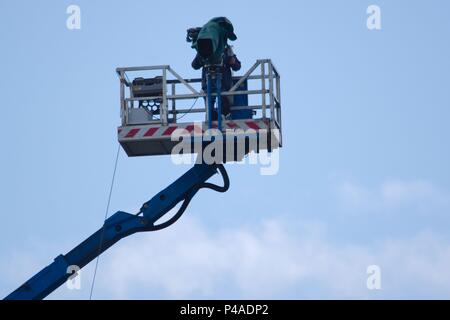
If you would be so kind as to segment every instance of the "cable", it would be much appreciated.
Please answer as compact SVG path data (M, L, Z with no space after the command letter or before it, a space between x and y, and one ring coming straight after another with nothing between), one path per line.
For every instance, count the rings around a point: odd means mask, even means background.
M181 117L177 118L177 121L181 119L189 113L194 107L199 98L198 96L192 105Z
M151 226L145 229L147 231L156 231L164 229L170 226L176 222L184 213L193 197L200 189L204 188L211 189L218 192L224 193L229 189L230 183L229 177L225 168L222 164L218 164L217 168L223 179L224 185L220 186L210 183L202 183L198 186L189 191L186 195L181 206L175 215L167 221L160 224ZM99 245L99 249L95 264L94 273L91 285L89 300L92 300L92 296L95 282L103 240L105 228L104 229L105 223L103 225L101 237ZM120 144L117 151L113 174L108 199L104 220L106 221L108 214L117 168L118 160L120 149ZM137 215L141 214L141 211L136 214Z
M221 164L217 165L218 169L222 176L224 183L224 185L223 186L219 186L211 183L204 183L200 185L200 188L206 188L211 189L217 192L223 193L227 191L228 190L230 186L230 182L229 177L225 168L223 165L224 164Z
M156 231L164 229L170 226L176 222L183 214L187 208L191 200L195 194L198 190L198 189L192 191L187 195L178 211L172 218L165 222L158 225L151 226L148 231Z
M188 193L184 199L182 204L180 208L174 216L167 221L158 225L154 225L148 228L147 231L156 231L164 229L170 226L176 222L183 214L187 208L194 195L202 188L212 189L213 190L222 193L226 192L229 188L230 184L229 177L224 166L221 164L217 165L219 171L222 176L224 182L224 186L220 186L210 183L202 183L199 187L195 188Z
M91 285L90 291L89 300L92 300L93 291L97 272L100 255L102 247L105 229L105 223L107 219L111 200L113 188L115 180L116 173L120 150L120 145L118 145L114 167L109 193L108 200L105 212L104 221L104 222L100 239L99 248L98 252L94 269L94 273Z

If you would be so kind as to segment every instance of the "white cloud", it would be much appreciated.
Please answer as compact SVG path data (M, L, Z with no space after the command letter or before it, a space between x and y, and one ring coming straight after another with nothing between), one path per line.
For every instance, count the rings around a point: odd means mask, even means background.
M355 184L351 182L344 182L339 185L337 190L339 199L342 205L347 208L360 208L368 206L373 200L370 191L363 187L359 185Z
M336 242L336 237L327 233L327 221L316 222L304 221L301 213L261 221L254 226L226 227L216 230L193 219L192 213L174 226L164 231L133 236L122 241L112 248L101 258L94 297L103 298L224 298L246 298L250 299L271 298L450 298L450 241L429 229L402 236L399 231L375 240L370 244L360 239L351 240L351 235L344 237L347 242ZM420 181L409 182L390 180L370 189L347 181L337 189L340 202L346 210L353 209L357 212L394 209L400 212L439 210L449 208L448 193L426 182ZM15 254L1 271L6 278L20 276L16 283L23 281L23 274L30 271L30 265L36 265L34 256ZM366 287L366 270L369 265L381 266L382 278L382 291L369 291ZM88 297L91 277L86 270L83 277L83 291L77 297ZM60 289L53 297L72 297L73 293ZM394 221L389 215L381 223ZM352 231L348 228L342 230L343 235Z
M448 209L450 206L450 194L436 187L432 184L426 181L413 181L387 180L376 187L371 188L347 181L338 185L337 190L338 199L343 209L353 212L376 212L381 213L387 210L405 208L412 210L420 212L427 212L427 211Z
M298 298L413 298L425 293L434 298L450 298L450 245L435 235L425 232L410 238L384 241L375 246L337 244L327 238L324 228L319 224L300 224L278 220L265 221L255 228L226 229L213 232L192 219L183 219L176 228L158 233L139 236L119 245L102 263L97 295L113 298ZM382 272L382 290L378 292L369 291L366 287L366 267L373 264L380 265Z
M393 180L385 182L380 189L380 193L382 198L385 203L396 204L402 204L410 202L423 201L437 201L440 196L440 193L431 183L423 181L416 181L406 182L398 180Z

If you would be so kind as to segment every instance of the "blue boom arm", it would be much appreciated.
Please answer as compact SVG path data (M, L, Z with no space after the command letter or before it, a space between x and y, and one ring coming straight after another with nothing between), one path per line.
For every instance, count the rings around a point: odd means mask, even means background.
M43 299L66 281L72 274L68 272L71 266L82 268L121 239L137 232L153 231L160 230L169 226L178 220L185 210L193 196L202 188L208 188L220 192L226 192L230 186L228 176L223 165L197 164L177 180L145 203L137 214L132 214L119 211L106 220L102 228L97 231L67 254L56 257L53 263L43 269L4 299L11 300L32 300ZM174 216L166 222L156 225L157 221L183 200L182 205ZM216 173L218 169L224 179L224 187L205 182Z

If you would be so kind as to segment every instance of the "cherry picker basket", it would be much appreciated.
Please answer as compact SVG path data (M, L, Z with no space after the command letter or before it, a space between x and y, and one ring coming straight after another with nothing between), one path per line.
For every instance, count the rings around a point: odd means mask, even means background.
M120 98L122 123L118 130L118 139L128 156L167 155L177 153L202 153L209 144L221 141L224 152L236 154L236 150L241 150L241 158L252 151L257 152L264 150L272 151L282 146L280 75L270 59L259 60L242 76L233 76L233 88L220 94L224 97L230 97L232 102L231 117L219 122L209 120L211 116L205 104L207 96L201 89L201 78L184 79L168 65L139 67L116 68L120 79ZM191 147L180 148L181 139ZM132 77L137 74L141 76Z

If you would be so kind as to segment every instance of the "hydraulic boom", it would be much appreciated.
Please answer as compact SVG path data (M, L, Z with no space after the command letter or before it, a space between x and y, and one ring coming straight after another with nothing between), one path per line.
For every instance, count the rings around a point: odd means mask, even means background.
M68 271L74 266L82 268L121 239L137 232L155 231L168 227L179 219L186 209L190 201L200 188L212 189L218 192L226 192L229 187L229 179L223 164L210 165L204 164L197 164L182 176L143 205L137 215L119 211L106 220L103 226L88 238L65 255L60 255L49 265L43 269L6 297L7 300L32 300L43 299L66 281L72 274ZM155 223L180 202L183 203L176 214L166 222L159 224ZM218 169L224 180L224 186L219 186L205 182L216 173Z

